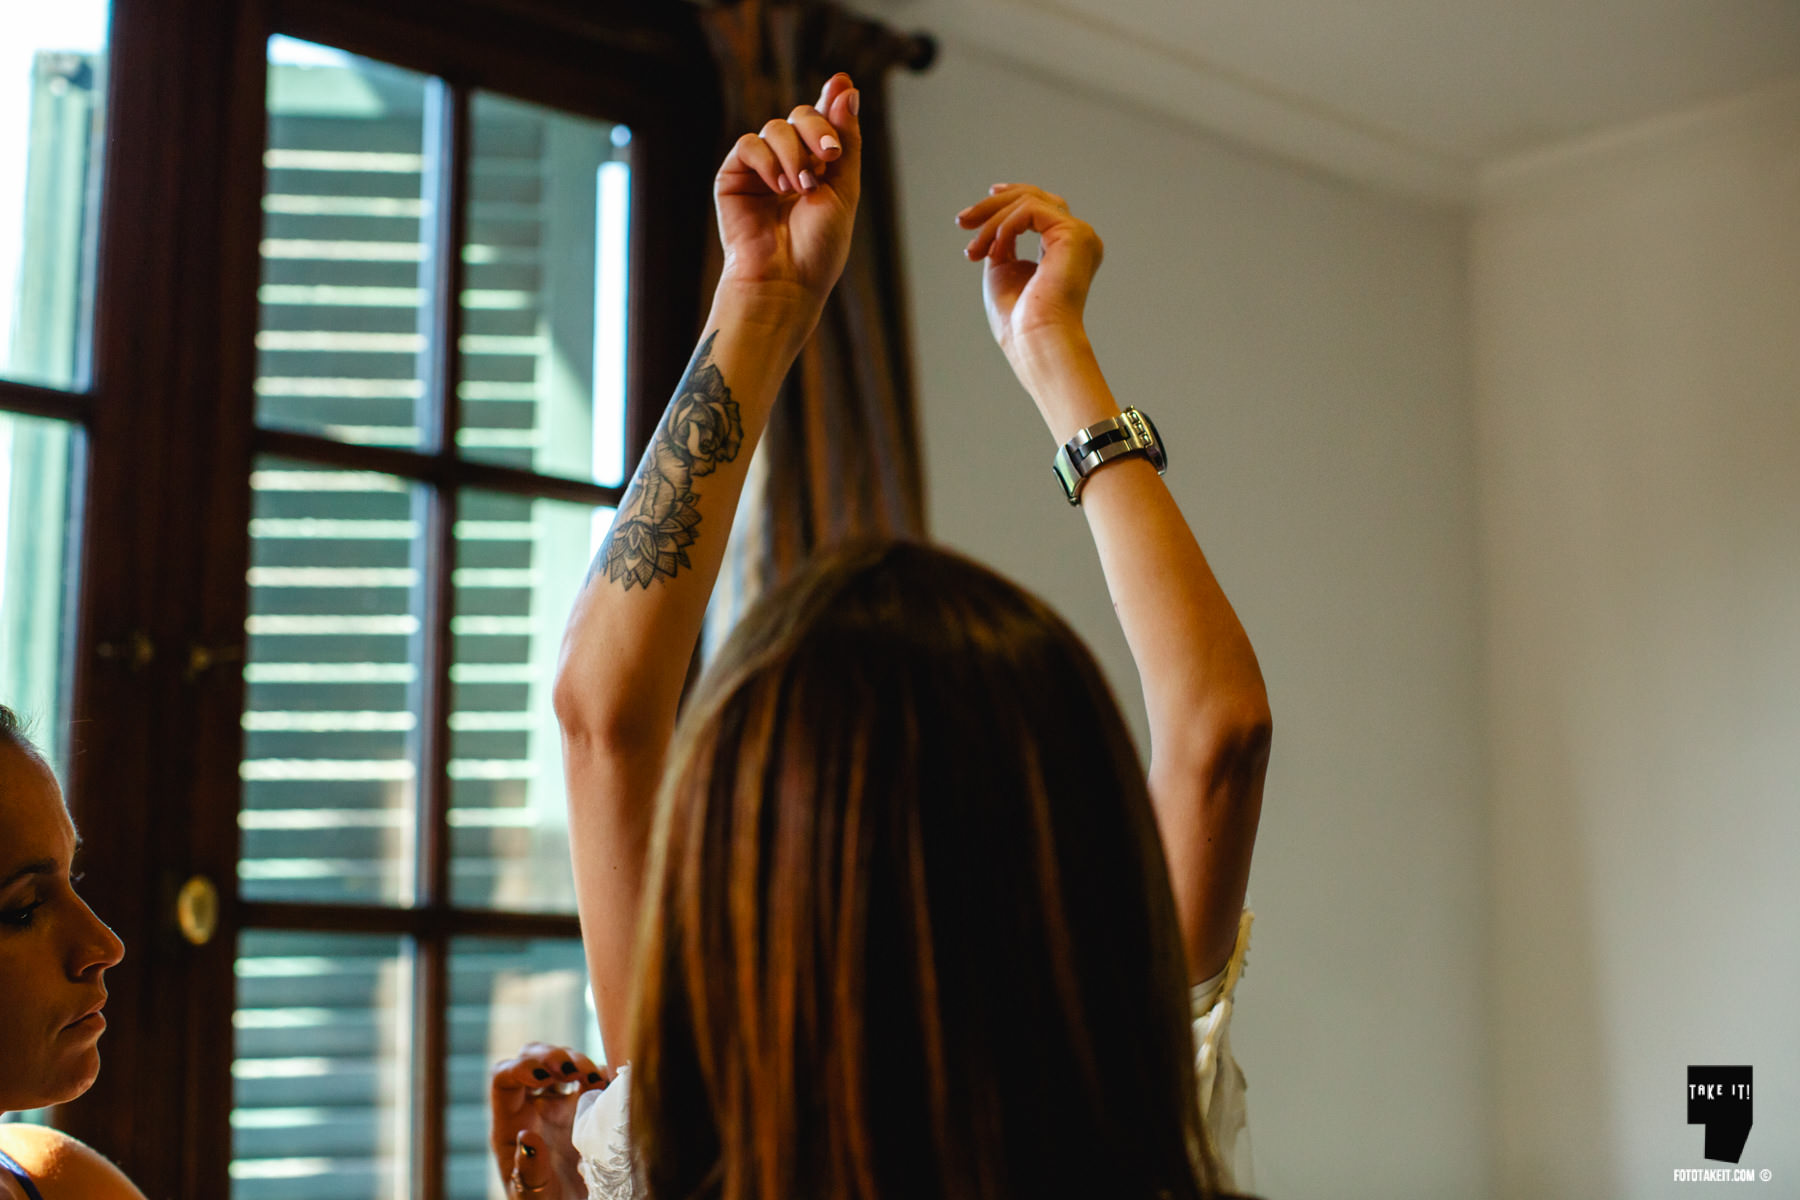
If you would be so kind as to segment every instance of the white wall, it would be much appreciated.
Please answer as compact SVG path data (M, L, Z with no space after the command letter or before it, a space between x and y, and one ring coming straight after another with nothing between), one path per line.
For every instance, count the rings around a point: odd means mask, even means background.
M1090 329L1118 395L1154 415L1172 449L1168 478L1259 649L1276 718L1276 740L1251 891L1259 920L1234 1036L1249 1078L1258 1190L1272 1197L1480 1197L1489 1193L1485 841L1472 436L1467 357L1464 220L1354 189L1027 75L950 43L930 75L896 80L893 98L933 532L1042 592L1095 645L1142 737L1142 705L1081 515L1066 506L1048 467L1054 444L986 332L976 267L963 261L953 214L999 180L1034 180L1065 194L1105 237L1109 254L1090 306Z
M1474 228L1472 267L1493 783L1498 1176L1507 1197L1681 1196L1673 1168L1703 1166L1701 1130L1683 1124L1688 1064L1752 1064L1756 1121L1742 1162L1774 1173L1774 1196L1800 1189L1800 475L1800 87L1791 87L1495 173Z

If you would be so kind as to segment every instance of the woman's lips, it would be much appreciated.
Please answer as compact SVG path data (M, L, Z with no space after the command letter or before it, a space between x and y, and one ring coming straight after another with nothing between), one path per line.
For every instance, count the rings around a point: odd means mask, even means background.
M101 1008L97 1006L81 1017L64 1027L64 1032L98 1032L106 1028L106 1021Z

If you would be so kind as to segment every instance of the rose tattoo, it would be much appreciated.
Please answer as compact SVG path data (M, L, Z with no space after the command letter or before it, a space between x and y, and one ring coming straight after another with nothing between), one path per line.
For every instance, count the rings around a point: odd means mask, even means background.
M692 567L685 549L695 542L700 521L692 479L711 473L718 464L735 460L742 447L743 433L740 411L711 356L716 331L702 343L627 490L612 527L589 575L604 568L609 582L647 587L657 578L672 578L680 567Z

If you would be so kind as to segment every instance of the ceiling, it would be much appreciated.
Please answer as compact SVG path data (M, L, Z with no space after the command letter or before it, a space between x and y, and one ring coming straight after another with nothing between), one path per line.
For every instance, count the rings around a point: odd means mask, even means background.
M895 27L932 32L950 46L972 49L1219 132L1335 173L1428 199L1462 201L1472 196L1481 168L1591 134L1738 95L1800 76L1800 0L1098 0L852 0Z

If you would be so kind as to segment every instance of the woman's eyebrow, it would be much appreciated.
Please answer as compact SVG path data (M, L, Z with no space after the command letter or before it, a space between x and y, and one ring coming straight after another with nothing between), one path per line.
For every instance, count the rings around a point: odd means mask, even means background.
M24 864L7 875L0 883L0 890L4 890L25 877L38 874L53 874L57 869L57 864L54 859L44 858Z

